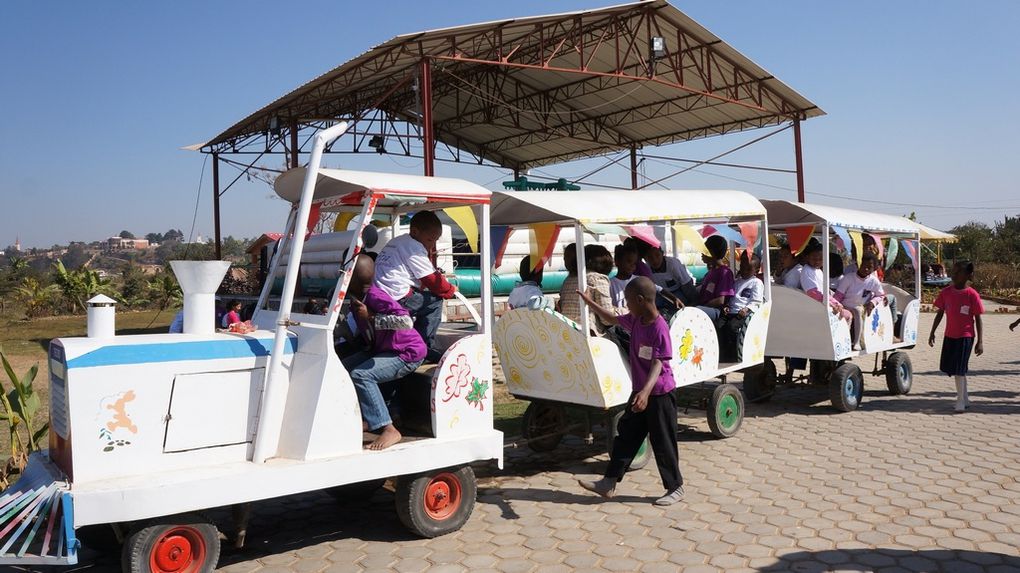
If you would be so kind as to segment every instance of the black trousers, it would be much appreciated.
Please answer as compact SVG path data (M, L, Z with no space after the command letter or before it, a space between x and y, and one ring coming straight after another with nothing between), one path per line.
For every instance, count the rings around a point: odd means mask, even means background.
M635 413L628 406L617 427L617 435L612 446L610 461L604 476L621 481L646 437L649 439L662 482L667 492L671 492L684 483L679 467L678 450L676 436L678 431L676 398L672 392L662 395L649 397L647 408L643 412ZM633 403L633 393L628 404Z

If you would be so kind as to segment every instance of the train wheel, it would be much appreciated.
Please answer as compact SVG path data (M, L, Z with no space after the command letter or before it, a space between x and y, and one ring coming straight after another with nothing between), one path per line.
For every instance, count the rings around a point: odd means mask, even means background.
M648 440L646 437L632 461L628 471L635 471L643 468L648 464L652 457L652 451ZM614 441L618 433L618 423L624 414L626 410L621 410L610 417L609 426L607 433L607 452L611 454Z
M831 374L829 383L831 404L838 410L845 412L853 411L859 407L863 396L863 375L860 369L854 364L848 362L838 366Z
M770 400L775 393L778 379L777 369L774 361L770 359L766 359L760 366L752 368L744 372L743 386L744 392L750 402L765 402Z
M469 518L473 510L477 488L475 476L470 466L465 465L458 468L440 470L411 476L404 476L398 479L395 493L397 513L402 523L414 534L427 538L437 537L460 529Z
M888 390L891 395L904 395L910 392L912 385L912 364L908 355L902 352L894 352L887 358L885 369Z
M568 426L566 412L562 406L544 401L534 401L529 404L524 414L522 422L522 433L530 448L537 452L547 452L556 448L566 432Z
M707 414L708 421L712 434L720 438L729 438L737 433L742 423L744 408L743 396L734 385L726 383L716 387L709 402Z
M219 530L206 517L195 514L184 514L147 521L138 526L124 542L122 557L123 571L133 573L211 573L216 567L220 552Z

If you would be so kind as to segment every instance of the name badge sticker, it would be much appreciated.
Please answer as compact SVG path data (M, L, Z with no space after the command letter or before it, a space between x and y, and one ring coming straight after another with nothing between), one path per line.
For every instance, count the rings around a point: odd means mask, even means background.
M640 346L638 354L640 359L648 360L652 359L652 346Z
M970 306L968 305L962 305L960 308L960 314L965 315L969 315L970 313Z

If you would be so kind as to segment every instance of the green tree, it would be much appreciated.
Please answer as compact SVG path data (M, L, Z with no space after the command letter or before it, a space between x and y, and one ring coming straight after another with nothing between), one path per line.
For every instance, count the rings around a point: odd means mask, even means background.
M15 294L20 303L24 306L27 318L34 318L39 316L53 305L54 299L60 290L54 285L44 285L37 279L33 277L25 277L20 286L15 289Z
M134 308L139 308L147 305L151 302L149 296L149 282L143 271L137 264L129 263L124 268L121 274L122 283L121 292L121 299L128 306Z
M182 291L172 271L169 268L165 267L149 280L148 287L152 301L157 304L160 310L179 305L182 299Z
M86 301L95 295L100 293L115 294L110 286L109 281L100 277L97 271L85 268L74 270L69 270L58 260L53 266L54 270L53 276L55 284L61 293L69 311L74 312L79 309L84 311Z
M66 268L75 270L83 267L91 258L90 254L87 252L82 244L76 243L69 246L67 252L59 259Z
M135 235L130 232L126 230L122 230L119 234L118 236L123 239L136 239Z
M947 245L944 252L949 260L962 259L968 259L975 262L979 262L991 260L994 234L991 228L983 223L972 221L953 228L950 232L958 237L958 242Z
M164 239L163 235L159 233L149 233L145 235L145 239L152 243L162 243Z

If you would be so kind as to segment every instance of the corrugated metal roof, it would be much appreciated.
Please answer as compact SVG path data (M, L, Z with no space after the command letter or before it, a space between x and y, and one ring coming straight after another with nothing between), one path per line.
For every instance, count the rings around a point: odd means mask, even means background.
M238 143L266 132L273 117L283 124L358 116L395 86L401 86L377 107L399 118L416 122L416 96L410 85L399 85L415 75L423 57L432 59L433 121L436 140L507 167L525 168L599 155L635 146L659 145L818 116L825 112L664 0L645 1L564 14L520 18L400 35L368 51L258 110L206 143L203 150L227 151ZM655 63L655 79L648 79L648 46L651 35L666 38L667 56Z

